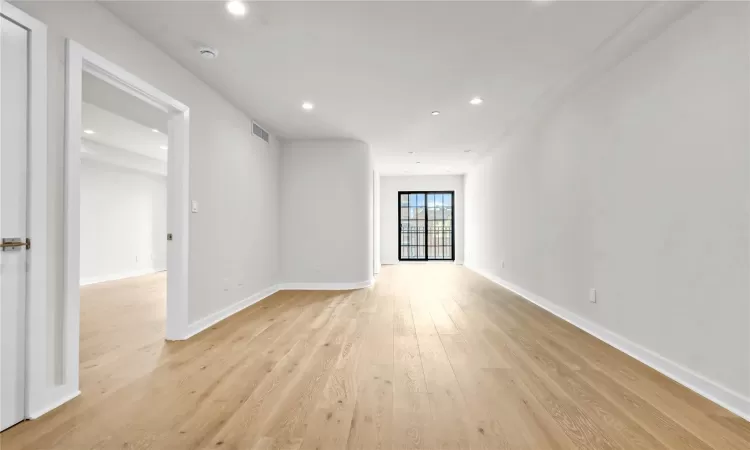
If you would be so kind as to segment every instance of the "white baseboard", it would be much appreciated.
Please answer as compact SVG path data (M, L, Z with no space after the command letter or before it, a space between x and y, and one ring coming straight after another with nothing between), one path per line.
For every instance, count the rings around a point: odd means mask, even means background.
M45 406L38 410L29 412L28 417L30 419L36 419L80 395L82 391L78 390L74 392L63 396L57 399Z
M317 283L313 282L301 283L284 283L279 285L279 290L353 290L360 289L372 286L375 282L373 278L365 281L348 283Z
M81 278L80 283L81 286L99 283L103 282L112 281L134 277L146 275L156 273L164 270L165 269L150 268L138 270L115 274L101 276Z
M207 316L193 323L188 326L188 332L184 339L187 339L195 335L234 314L272 295L280 290L278 285L274 285L251 296L237 302L225 308Z
M549 300L528 291L488 272L471 266L465 266L501 286L513 292L595 337L638 360L711 401L723 407L750 422L750 399L707 378L689 369L619 335L554 303Z

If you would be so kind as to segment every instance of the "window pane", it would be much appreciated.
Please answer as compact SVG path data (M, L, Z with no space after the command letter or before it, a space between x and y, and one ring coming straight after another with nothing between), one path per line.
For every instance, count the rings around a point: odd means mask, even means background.
M419 259L424 259L424 247L419 247Z
M417 208L417 219L424 220L424 206Z
M408 217L408 208L403 207L401 208L400 209L400 218L403 219Z
M425 244L425 233L419 233L418 236L418 243L416 243L420 246L424 246Z
M416 206L417 202L417 194L410 194L409 197L409 202L410 206Z
M436 250L436 257L439 258L443 258L443 247L437 247Z
M423 194L416 194L417 199L416 206L425 206L425 195Z
M400 202L401 206L407 206L408 202L408 195L406 194L401 194L400 197Z
M447 259L451 259L451 249L450 247L446 247L444 251L444 257Z
M428 259L432 259L435 258L435 247L433 246L429 246L427 247L428 253Z
M444 219L452 219L452 207L445 207L444 210Z
M434 219L434 215L435 209L434 207L428 206L428 214L427 218L430 220Z
M443 194L443 205L446 206L452 206L452 198L451 200L452 195L450 194Z
M411 219L415 219L416 217L416 208L414 207L410 207L409 210L409 218Z
M427 206L429 207L433 207L435 202L435 195L433 194L427 194Z

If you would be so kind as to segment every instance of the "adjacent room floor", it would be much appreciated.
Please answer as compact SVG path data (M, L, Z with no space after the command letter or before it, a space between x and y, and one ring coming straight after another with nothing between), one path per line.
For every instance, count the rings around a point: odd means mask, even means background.
M449 449L483 448L490 449L750 449L750 425L746 422L638 362L461 266L416 264L384 267L374 289L340 292L289 291L278 293L185 342L164 343L165 274L159 274L87 287L82 291L81 396L35 421L21 423L2 434L2 449L277 449L371 449L398 448Z

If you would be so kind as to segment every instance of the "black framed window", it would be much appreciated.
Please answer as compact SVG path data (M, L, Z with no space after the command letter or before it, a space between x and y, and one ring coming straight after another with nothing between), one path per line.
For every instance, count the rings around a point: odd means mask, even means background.
M455 260L454 212L455 208L453 191L399 191L398 196L399 224L399 260Z

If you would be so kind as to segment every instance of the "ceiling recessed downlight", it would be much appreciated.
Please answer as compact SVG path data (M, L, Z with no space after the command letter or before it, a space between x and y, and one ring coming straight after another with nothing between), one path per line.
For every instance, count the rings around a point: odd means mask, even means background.
M168 150L168 146L162 145L159 148L162 150Z
M95 131L94 131L90 129L85 129L82 131L86 134L95 134Z
M241 17L245 15L247 11L247 8L244 2L236 0L226 2L226 8L228 12L234 16Z
M314 109L314 104L310 102L305 102L302 104L302 108L305 110L309 111L313 109Z
M440 111L433 111L432 110L431 115L436 116L440 114Z
M475 97L470 100L470 104L474 105L478 105L482 103L483 103L483 99L479 97Z
M468 153L472 151L471 149L467 149L463 151L466 153Z

